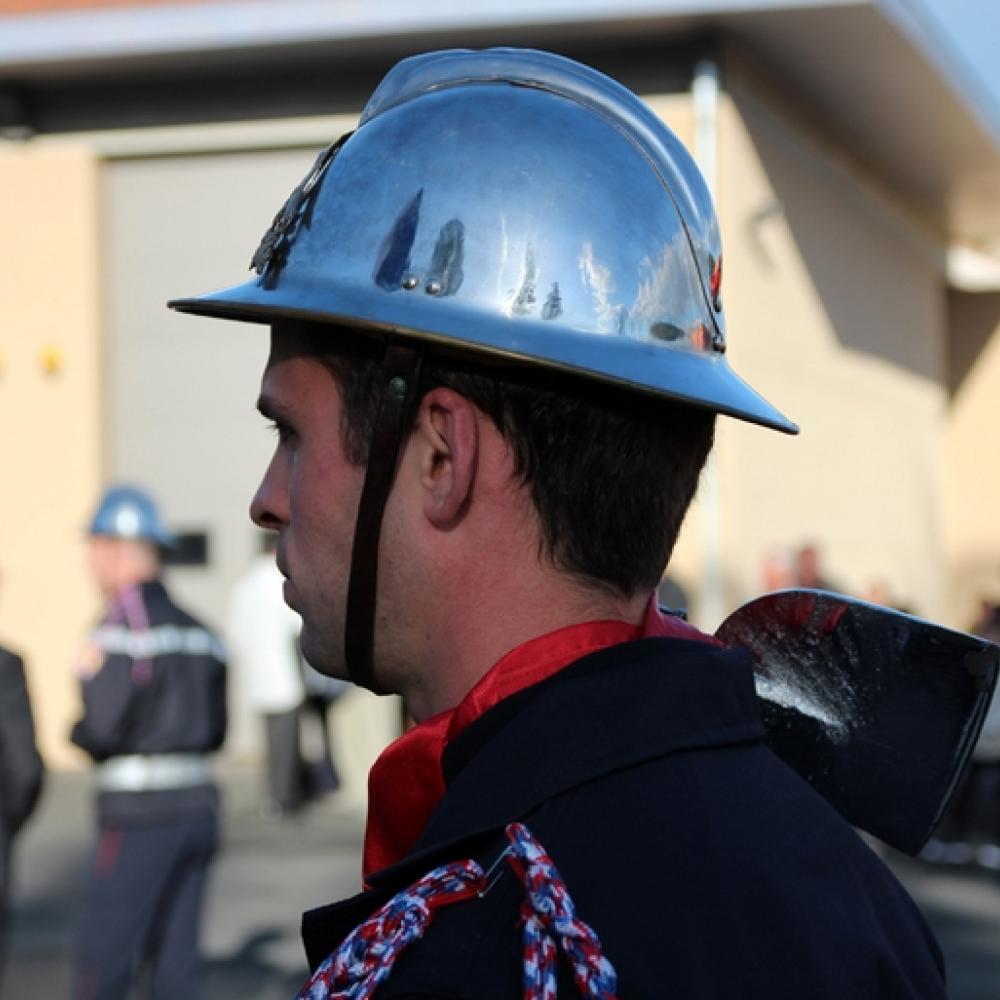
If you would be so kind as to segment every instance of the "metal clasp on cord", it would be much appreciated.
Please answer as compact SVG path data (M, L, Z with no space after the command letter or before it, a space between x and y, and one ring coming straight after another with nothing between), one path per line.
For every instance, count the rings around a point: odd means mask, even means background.
M502 871L497 871L505 859L513 855L513 849L508 845L500 854L483 876L484 887L477 892L477 897L481 899L485 897L505 873Z

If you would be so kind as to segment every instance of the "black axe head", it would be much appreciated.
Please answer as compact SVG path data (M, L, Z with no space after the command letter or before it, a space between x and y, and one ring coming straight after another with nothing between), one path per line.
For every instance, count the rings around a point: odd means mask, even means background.
M836 594L810 590L789 590L761 596L731 614L715 634L727 646L746 646L754 659L755 679L769 746L855 825L905 853L918 854L942 815L979 735L1000 670L1000 648L984 639L950 630L906 614Z

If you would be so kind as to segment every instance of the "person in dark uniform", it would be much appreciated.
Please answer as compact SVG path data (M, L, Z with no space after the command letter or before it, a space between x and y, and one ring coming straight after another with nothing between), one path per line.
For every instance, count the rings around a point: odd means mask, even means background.
M91 571L106 601L103 618L87 640L77 665L84 710L70 738L96 761L98 840L85 901L74 989L75 1000L113 1000L125 998L141 970L148 966L154 1000L198 997L202 973L198 951L199 923L206 878L218 841L219 793L210 775L208 755L222 745L226 730L226 668L220 642L202 623L174 603L160 578L161 551L173 543L151 498L141 490L118 485L104 493L90 526L89 553Z
M654 596L713 439L716 412L791 433L798 428L734 374L725 357L721 248L710 194L682 144L633 94L590 68L547 53L500 49L430 53L400 62L374 92L355 132L328 146L267 231L252 261L258 274L242 285L172 304L184 312L271 323L271 348L257 407L277 426L277 447L250 509L256 524L277 533L285 600L302 615L301 651L313 666L376 691L401 693L415 723L372 768L362 894L305 915L303 931L312 974L300 997L548 997L705 998L942 998L942 957L924 920L896 880L840 816L765 746L749 657L660 612Z
M11 890L13 861L13 841L34 809L41 789L44 770L43 762L36 745L33 717L22 657L0 646L0 981L2 977L7 952L9 895Z

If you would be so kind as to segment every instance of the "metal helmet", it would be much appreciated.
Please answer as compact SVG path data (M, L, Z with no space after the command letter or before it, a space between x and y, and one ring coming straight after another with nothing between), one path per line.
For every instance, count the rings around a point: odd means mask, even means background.
M152 498L143 490L130 486L120 485L109 488L103 495L90 523L88 531L91 536L105 536L149 541L163 548L172 548L175 543L174 536L166 527Z
M389 73L369 100L357 130L326 149L275 219L251 263L258 277L222 291L169 303L180 311L261 322L293 317L413 338L443 347L558 369L699 406L791 433L798 428L736 375L725 359L725 331L721 292L722 252L715 213L703 177L676 136L632 92L588 67L549 53L523 49L433 52L404 60Z

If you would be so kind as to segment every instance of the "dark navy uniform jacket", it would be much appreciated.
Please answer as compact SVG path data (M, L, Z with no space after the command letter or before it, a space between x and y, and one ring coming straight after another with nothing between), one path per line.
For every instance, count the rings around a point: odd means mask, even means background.
M33 717L22 657L0 646L0 856L4 852L7 842L17 833L35 806L42 784L44 766L36 745ZM4 879L3 865L0 861L0 881Z
M90 637L104 655L100 669L81 685L85 712L72 729L71 740L100 762L119 755L145 755L210 752L220 748L225 736L227 721L225 660L221 643L201 622L175 604L159 579L142 583L138 590L144 623L104 621ZM216 808L217 794L214 786L206 785L145 792L102 792L97 799L100 818L122 822L154 822L185 812Z
M945 997L941 952L920 913L889 871L839 815L764 745L749 659L743 653L678 639L649 638L599 651L494 707L460 734L445 751L446 793L413 852L401 862L372 876L370 891L335 905L306 913L302 922L307 954L313 968L379 905L440 863L472 857L487 869L507 846L502 829L516 819L526 824L557 864L580 917L594 928L619 975L620 997L690 1000L854 1000ZM507 865L486 895L440 908L424 938L402 954L378 998L513 998L521 996L521 884ZM561 968L560 997L577 996L565 966Z

